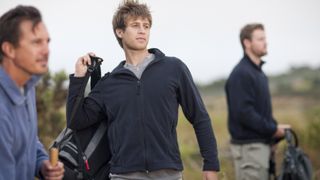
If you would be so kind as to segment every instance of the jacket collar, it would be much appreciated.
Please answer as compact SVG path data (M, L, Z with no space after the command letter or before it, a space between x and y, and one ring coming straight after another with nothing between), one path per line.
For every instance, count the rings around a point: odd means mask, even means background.
M153 54L155 55L155 59L151 62L149 63L147 67L148 67L153 64L163 59L164 56L165 58L165 54L158 49L156 48L150 48L152 49L148 49L148 52ZM124 60L122 61L121 61L117 67L112 71L112 74L124 73L128 73L129 71L128 69L124 68L124 65L126 61Z
M250 57L246 54L244 54L243 60L247 62L255 68L260 71L262 71L262 67L266 62L262 60L261 59L261 63L258 65L255 64Z
M9 76L0 65L0 88L2 88L7 95L10 100L16 105L20 105L23 104L27 96L26 95L22 95L19 88L16 84ZM25 94L28 94L33 87L34 87L41 77L42 76L35 75L31 77L31 78L26 84L24 87Z

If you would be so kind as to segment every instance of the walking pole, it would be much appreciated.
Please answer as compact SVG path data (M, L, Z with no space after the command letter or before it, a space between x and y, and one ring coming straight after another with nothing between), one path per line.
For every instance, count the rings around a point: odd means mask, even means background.
M57 149L55 145L54 144L52 148L50 148L49 152L49 156L50 162L52 166L56 166L58 162L58 147Z

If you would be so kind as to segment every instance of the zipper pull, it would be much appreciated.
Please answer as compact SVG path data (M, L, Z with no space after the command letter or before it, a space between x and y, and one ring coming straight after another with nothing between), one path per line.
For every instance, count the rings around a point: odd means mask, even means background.
M88 160L84 154L83 158L85 165L86 170L89 171L90 169L90 168Z
M141 88L141 83L139 79L137 82L137 95L140 95L140 90L141 92L140 88L141 90L140 86Z

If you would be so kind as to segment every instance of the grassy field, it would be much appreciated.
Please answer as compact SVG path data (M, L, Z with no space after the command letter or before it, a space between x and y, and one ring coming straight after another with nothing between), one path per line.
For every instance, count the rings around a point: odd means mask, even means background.
M318 118L320 118L320 105L318 101L313 99L307 99L300 97L273 97L273 113L278 122L291 124L293 128L297 133L301 142L300 144L303 149L309 156L312 161L315 174L318 173L318 179L320 180L320 149L312 148L309 147L310 138L306 135L309 129L310 121L306 115L306 112L314 107L319 107L319 114ZM227 128L227 110L225 98L224 96L209 96L204 98L205 104L211 118L214 131L217 142L221 170L218 175L220 180L233 180L234 178L233 166L229 146L230 137ZM183 174L184 180L202 180L202 159L199 153L199 150L194 131L190 123L185 118L180 111L178 126L178 134L179 144L184 165L184 169ZM277 167L279 170L283 155L285 144L283 141L279 146L276 156L278 165ZM43 136L43 141L47 148L56 136L52 137ZM320 144L320 138L314 138L311 142L317 142L314 144Z
M298 134L300 141L300 145L305 152L309 155L313 165L314 171L318 178L320 180L320 140L319 136L320 128L320 79L319 73L320 67L291 67L288 71L281 74L270 77L270 85L271 93L278 96L273 96L273 114L279 123L289 123ZM43 78L37 88L37 99L39 126L39 137L47 149L48 147L61 131L65 125L65 104L67 89L64 85L67 80L66 72L62 71L52 74L48 74ZM212 120L212 123L218 145L218 150L221 167L219 174L220 180L234 180L233 167L229 149L229 142L230 138L227 129L227 111L223 88L226 80L223 78L207 85L200 86L200 91L203 95L206 106ZM184 164L184 180L196 180L201 179L202 160L199 151L193 128L185 119L181 113L178 126L178 138ZM276 156L279 169L285 146L284 142L280 143Z
M308 139L303 135L307 130L308 120L306 117L305 112L310 108L319 104L316 100L300 98L298 97L273 97L273 111L274 116L278 121L280 123L286 123L291 124L293 128L298 134L303 149L310 157L313 163L314 171L320 171L320 150L310 149L308 146ZM221 171L219 173L219 179L224 180L234 180L234 175L232 161L229 149L229 143L230 137L227 130L227 114L225 96L221 96L219 97L205 97L204 99L206 106L211 118L214 131L218 145L218 150L221 167ZM183 173L184 177L184 180L194 180L201 179L202 175L201 174L202 162L194 132L192 127L189 122L185 119L181 113L178 126L178 130L179 142L185 169ZM285 142L281 142L278 148L276 156L277 158L277 167L279 170L285 145ZM319 137L316 141L320 141Z

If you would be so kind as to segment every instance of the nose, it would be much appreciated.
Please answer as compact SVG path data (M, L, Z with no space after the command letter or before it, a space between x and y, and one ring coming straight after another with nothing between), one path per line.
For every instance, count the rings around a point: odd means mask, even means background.
M142 25L140 27L139 25L138 33L143 34L147 33L146 32L146 28Z
M41 48L39 50L39 55L42 57L40 58L44 58L47 59L49 56L49 44L47 42L43 42L41 45Z
M49 53L49 42L44 42L43 45L42 52L44 55L48 55Z

